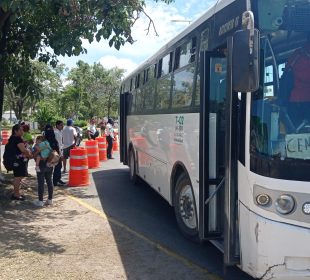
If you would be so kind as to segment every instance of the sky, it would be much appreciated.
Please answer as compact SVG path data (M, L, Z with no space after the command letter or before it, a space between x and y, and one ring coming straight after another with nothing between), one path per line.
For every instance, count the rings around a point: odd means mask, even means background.
M190 24L187 22L174 22L171 20L177 20L194 21L216 3L216 0L176 0L172 3L168 5L163 3L156 3L151 0L146 0L146 13L153 19L158 35L157 37L152 27L148 35L146 30L150 21L144 16L139 19L135 24L132 30L133 37L136 41L132 45L128 43L121 47L118 52L114 47L110 48L107 40L101 40L99 43L95 41L90 45L87 40L83 40L83 46L87 49L87 53L76 57L59 57L59 62L65 64L69 69L75 66L78 60L82 60L90 64L96 63L100 62L105 68L110 69L114 67L122 68L126 70L125 75L128 74L173 38Z

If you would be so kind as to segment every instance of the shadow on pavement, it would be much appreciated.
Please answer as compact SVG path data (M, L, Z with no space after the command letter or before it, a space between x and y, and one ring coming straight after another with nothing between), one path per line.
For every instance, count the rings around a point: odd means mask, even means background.
M201 244L192 242L184 238L178 229L175 218L173 208L158 194L145 183L141 182L137 186L132 184L129 180L129 173L128 169L120 168L94 172L92 173L94 181L102 207L107 216L111 217L153 241L161 244L172 251L188 259L192 262L206 269L211 273L223 276L223 256L211 243L207 242ZM138 275L136 270L140 269L134 264L140 261L138 255L127 254L129 252L123 248L124 240L119 228L115 223L109 222L113 232L123 264L129 279L138 279L131 276ZM233 280L246 280L253 279L235 267L229 271L229 275L224 279Z
M66 250L60 245L51 241L47 238L39 234L39 232L50 229L54 219L59 219L60 215L64 219L69 220L73 220L78 213L78 212L74 210L58 211L54 209L50 211L47 209L39 209L33 206L31 202L20 202L14 205L8 205L0 214L0 257L9 257L14 255L17 251L32 252L36 252L41 254L62 253ZM37 222L43 217L49 220L48 223L41 224ZM64 199L57 202L59 205L64 203Z

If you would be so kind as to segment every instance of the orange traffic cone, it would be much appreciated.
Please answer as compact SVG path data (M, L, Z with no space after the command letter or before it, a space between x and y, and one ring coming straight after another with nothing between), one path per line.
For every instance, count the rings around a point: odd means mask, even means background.
M119 151L118 135L118 134L115 135L115 140L113 142L113 151L115 152Z
M107 150L106 137L97 137L96 140L98 141L99 155L99 160L102 161L107 161Z
M98 141L96 140L89 140L85 141L85 147L87 151L88 163L88 168L99 168L100 166L99 160L99 156Z
M70 150L70 164L69 177L69 181L68 185L71 187L87 186L89 183L88 165L87 152L85 148L75 148Z
M3 130L2 133L2 145L6 145L8 143L9 135L9 131L5 130Z

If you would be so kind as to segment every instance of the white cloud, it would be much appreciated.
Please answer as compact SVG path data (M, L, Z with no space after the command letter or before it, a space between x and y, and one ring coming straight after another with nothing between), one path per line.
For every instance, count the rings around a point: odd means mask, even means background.
M130 59L122 58L115 57L115 56L108 55L106 56L102 56L104 57L100 58L99 63L100 63L105 67L103 68L110 69L116 67L126 70L126 72L127 74L134 70L138 65L131 60Z

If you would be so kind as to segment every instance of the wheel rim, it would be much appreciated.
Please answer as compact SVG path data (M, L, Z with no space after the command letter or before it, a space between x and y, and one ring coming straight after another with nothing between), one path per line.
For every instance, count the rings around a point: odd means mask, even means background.
M190 185L185 185L182 189L180 193L179 202L179 208L181 217L184 223L187 227L191 229L197 229L196 214L194 200L192 189Z
M130 175L132 179L134 176L134 166L135 162L134 164L134 158L133 153L131 153L130 160Z

